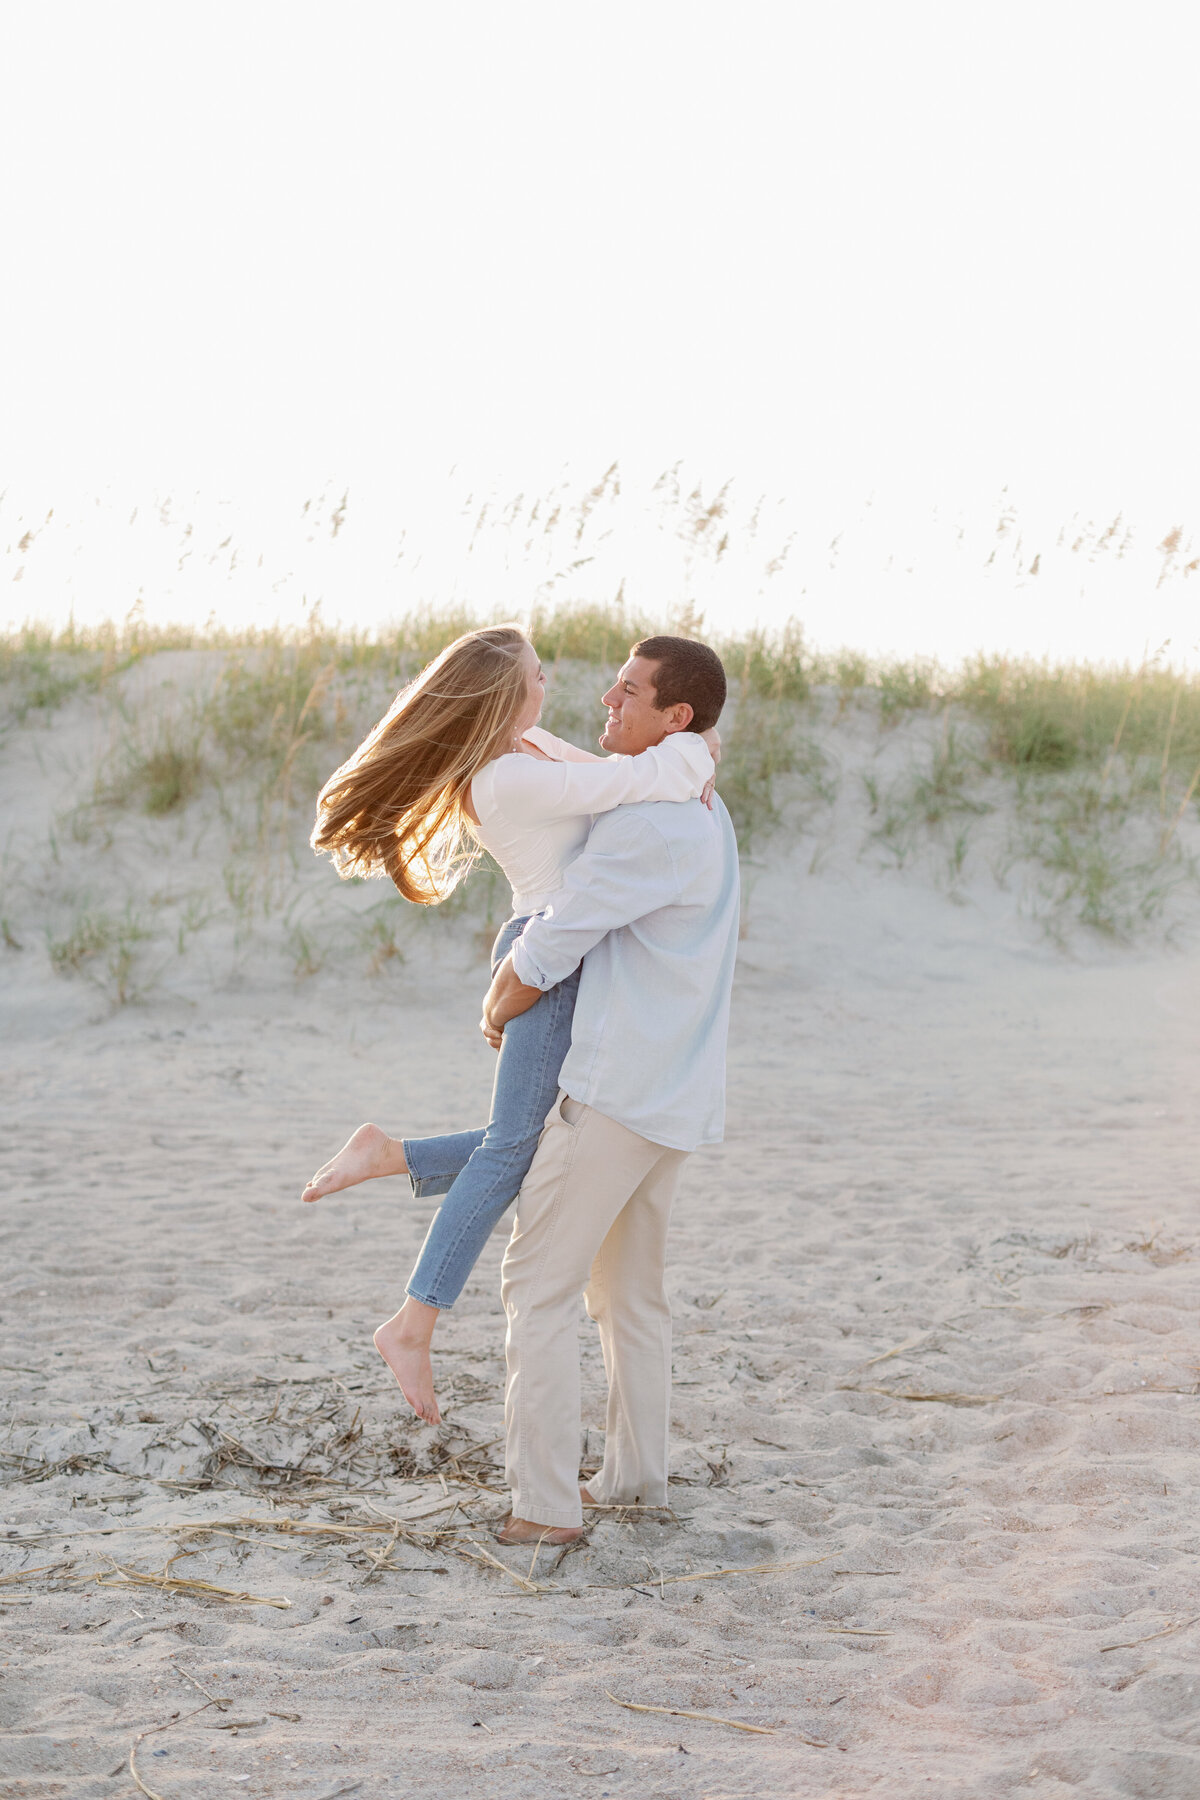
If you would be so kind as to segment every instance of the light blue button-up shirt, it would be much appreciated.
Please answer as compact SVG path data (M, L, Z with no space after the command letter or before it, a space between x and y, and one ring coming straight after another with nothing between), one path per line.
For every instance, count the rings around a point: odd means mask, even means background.
M568 1095L654 1142L688 1152L723 1136L726 1040L739 922L739 877L736 841L728 812L717 798L711 812L698 800L682 803L647 802L622 806L597 820L582 851L566 870L562 893L528 924L512 951L515 973L524 984L544 990L560 982L583 960L571 1045L559 1081Z

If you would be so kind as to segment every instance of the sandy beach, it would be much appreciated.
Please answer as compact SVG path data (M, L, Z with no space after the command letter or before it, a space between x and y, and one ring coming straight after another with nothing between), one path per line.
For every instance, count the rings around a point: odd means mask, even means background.
M678 1800L1036 1796L1186 1800L1200 1791L1196 1491L1200 965L1191 936L1114 946L1079 932L1063 947L983 871L949 894L919 861L891 870L858 855L852 820L829 815L752 867L731 1034L728 1141L690 1161L672 1232L675 1393L671 1513L601 1514L568 1554L498 1549L503 1341L497 1232L435 1347L444 1425L416 1423L370 1344L371 1328L397 1305L429 1213L395 1180L301 1208L299 1187L363 1117L414 1134L475 1124L487 1108L491 1056L475 1028L487 970L475 925L417 937L377 975L321 966L299 981L273 952L195 941L134 1005L53 970L36 934L51 891L21 848L74 766L28 731L8 740L9 830L25 879L3 956L3 1540L0 1544L0 1795L129 1796L159 1796L631 1796ZM587 1467L598 1462L604 1372L583 1313ZM186 889L212 851L194 816L161 877Z
M1200 5L753 4L465 5L25 1L5 8L0 403L0 1800L1200 1800L1200 394L1195 261ZM487 1126L497 1057L478 1027L514 889L523 915L575 900L531 949L543 979L586 920L672 909L612 955L614 1003L577 1015L597 1121L562 1116L562 1180L527 1190L523 1240L510 1261L519 1512L574 1516L573 1422L556 1410L565 1263L633 1170L640 1221L610 1237L598 1279L636 1474L607 1482L605 1361L580 1297L580 1482L662 1500L662 1205L673 1162L628 1143L630 1129L706 1137L735 930L724 1138L684 1164L666 1252L673 1334L668 1505L588 1506L578 1539L506 1545L504 1256L514 1212L501 1219L431 1344L439 1423L415 1415L372 1339L398 1312L437 1203L391 1176L304 1205L301 1195L365 1122L417 1140ZM534 724L583 750L634 754L717 720L721 854L709 856L696 745L606 773L534 766ZM583 807L644 790L694 774L670 822L612 819L572 881ZM448 1226L424 1299L446 1298L501 1179ZM492 1147L520 1161L550 1096L499 1105ZM505 1064L553 1080L562 1041L534 1017ZM383 1342L427 1405L417 1304ZM502 973L489 1023L530 996Z

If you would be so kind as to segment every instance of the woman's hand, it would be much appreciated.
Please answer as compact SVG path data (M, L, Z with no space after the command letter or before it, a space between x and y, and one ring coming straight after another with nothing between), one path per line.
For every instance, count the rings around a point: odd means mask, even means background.
M715 726L700 734L712 757L714 764L719 764L721 757L721 736ZM712 800L715 789L715 779L706 783L700 794L701 801L711 812Z

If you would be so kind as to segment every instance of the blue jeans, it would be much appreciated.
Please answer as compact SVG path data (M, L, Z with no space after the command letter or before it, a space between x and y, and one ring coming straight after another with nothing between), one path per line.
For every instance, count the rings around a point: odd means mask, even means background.
M579 979L578 969L505 1027L495 1075L490 1124L484 1129L402 1141L415 1197L444 1194L406 1288L409 1296L441 1309L452 1307L496 1223L516 1197L531 1164L545 1120L557 1096L559 1074L568 1049ZM493 974L528 920L513 917L501 928L492 950Z

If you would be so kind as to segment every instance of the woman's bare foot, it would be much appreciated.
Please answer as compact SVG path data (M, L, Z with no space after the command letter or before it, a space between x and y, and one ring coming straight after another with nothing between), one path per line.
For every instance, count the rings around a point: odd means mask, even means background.
M551 1528L518 1518L510 1518L502 1530L496 1534L496 1541L501 1544L508 1545L536 1543L540 1541L548 1545L559 1545L575 1541L583 1535L583 1527L563 1528Z
M432 1424L440 1424L441 1417L434 1390L430 1354L430 1345L439 1310L409 1296L398 1313L379 1327L374 1334L373 1341L394 1375L407 1401L418 1416Z
M304 1202L311 1202L366 1180L408 1172L401 1141L392 1139L375 1124L364 1124L353 1134L344 1147L313 1176L300 1196Z

